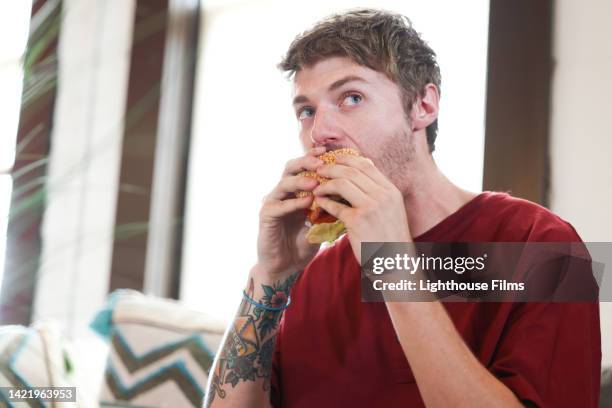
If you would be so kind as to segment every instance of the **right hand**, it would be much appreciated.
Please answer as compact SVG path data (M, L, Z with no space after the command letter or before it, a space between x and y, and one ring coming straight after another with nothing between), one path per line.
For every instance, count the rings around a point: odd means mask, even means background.
M265 197L259 215L259 230L257 246L258 261L255 269L271 278L282 279L297 271L302 270L318 251L319 246L308 243L305 236L308 229L305 225L305 210L311 206L314 197L296 198L295 193L299 191L311 191L319 185L315 179L296 175L302 171L307 170L314 171L324 163L316 157L325 152L325 147L316 147L309 151L304 156L291 160L287 163L281 179L274 189Z

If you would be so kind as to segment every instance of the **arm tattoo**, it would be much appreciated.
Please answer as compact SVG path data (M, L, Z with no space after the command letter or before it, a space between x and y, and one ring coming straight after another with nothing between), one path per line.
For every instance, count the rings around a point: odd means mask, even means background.
M227 395L227 383L233 388L241 381L255 381L259 378L263 379L263 390L269 392L272 372L272 361L277 329L283 311L270 311L259 308L243 299L236 317L228 333L212 376L212 380L208 392L206 407L211 405L216 396L222 399ZM264 296L258 301L266 306L281 307L286 304L291 289L299 273L295 273L284 281L274 283L272 286L262 285ZM251 278L247 292L248 296L253 297L254 289L253 279Z

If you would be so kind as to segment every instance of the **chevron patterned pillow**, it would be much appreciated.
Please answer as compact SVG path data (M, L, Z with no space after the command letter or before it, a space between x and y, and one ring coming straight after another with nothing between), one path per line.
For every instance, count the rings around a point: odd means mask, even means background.
M52 322L46 321L37 323L30 327L10 325L0 327L0 387L9 387L17 389L28 389L32 387L75 387L69 372L71 365L66 353L64 341L61 336L59 326ZM76 402L46 402L39 398L33 398L27 403L10 402L8 390L0 390L0 407L13 407L28 406L44 407L48 406L59 407L86 407L93 406L84 402L80 395L75 395ZM77 386L76 393L80 391Z
M131 290L119 290L110 295L107 307L98 314L92 323L92 328L109 340L111 348L100 398L100 406L175 408L201 406L209 371L224 332L224 326L200 312L188 310L175 301L150 297Z

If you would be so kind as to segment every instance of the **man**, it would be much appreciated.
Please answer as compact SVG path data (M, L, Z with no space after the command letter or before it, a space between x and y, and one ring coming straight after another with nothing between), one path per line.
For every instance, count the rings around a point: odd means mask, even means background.
M257 264L251 269L240 309L211 372L207 405L214 407L236 406L341 407L444 407L597 406L600 363L599 315L597 303L469 303L407 302L363 303L360 299L360 254L362 242L501 241L580 241L572 226L540 206L499 193L472 193L456 187L438 170L432 156L436 140L440 76L434 53L402 16L375 10L357 10L325 19L293 42L280 67L294 75L294 106L306 155L288 162L280 182L264 201L260 214ZM304 212L313 202L345 223L347 234L338 243L322 251L305 241ZM327 150L343 147L358 149L364 157L341 156L335 164L324 164L316 157ZM315 180L296 175L306 169L332 180L319 186ZM314 197L295 198L296 191L313 191ZM340 195L350 206L328 198Z

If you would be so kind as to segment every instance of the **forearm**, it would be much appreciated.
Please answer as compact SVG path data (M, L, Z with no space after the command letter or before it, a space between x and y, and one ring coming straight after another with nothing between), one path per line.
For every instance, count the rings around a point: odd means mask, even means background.
M422 397L427 407L518 407L522 406L512 391L508 388L493 375L477 360L458 333L442 304L436 301L429 302L387 302L387 308L402 348L410 364Z
M254 305L243 298L235 319L227 330L223 346L217 355L210 372L205 407L270 407L270 384L272 373L272 360L278 327L283 310L268 310ZM253 267L249 276L246 292L248 296L257 302L271 308L282 308L285 304L298 273L281 280L271 279Z

